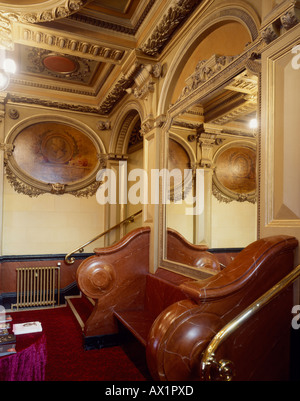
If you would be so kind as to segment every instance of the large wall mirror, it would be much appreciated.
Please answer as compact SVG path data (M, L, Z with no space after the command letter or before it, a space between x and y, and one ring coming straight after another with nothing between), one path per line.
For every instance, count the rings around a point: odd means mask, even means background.
M182 262L178 263L176 254L168 251L168 237L174 230L190 244L204 246L209 250L224 250L241 249L257 239L258 148L259 130L260 58L255 51L246 51L234 56L213 54L208 59L198 61L193 73L187 78L178 98L170 108L165 129L164 164L165 171L169 172L162 183L162 234L161 265L172 270L183 272L196 277L201 277L198 267L185 261L186 267Z

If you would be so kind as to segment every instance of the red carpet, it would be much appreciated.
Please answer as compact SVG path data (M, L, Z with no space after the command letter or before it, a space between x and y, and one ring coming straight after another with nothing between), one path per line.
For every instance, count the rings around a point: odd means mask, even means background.
M46 337L47 355L47 360L45 378L46 381L147 381L146 377L129 357L123 347L118 346L96 350L85 351L82 346L83 342L82 333L80 328L69 306L58 308L15 312L11 313L13 319L13 323L18 323L34 321L39 321L42 323L43 331ZM26 334L17 337L17 344L25 340Z

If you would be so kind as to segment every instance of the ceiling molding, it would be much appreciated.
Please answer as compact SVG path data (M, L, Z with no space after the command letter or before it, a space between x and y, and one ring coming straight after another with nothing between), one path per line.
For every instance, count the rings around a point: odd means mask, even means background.
M135 21L125 22L114 21L103 18L103 15L98 16L86 13L84 9L77 13L69 16L68 19L73 22L83 23L89 25L93 27L101 28L113 31L120 33L134 36L137 32L145 20L156 1L157 0L148 0L144 8L138 16Z
M80 57L88 58L100 61L103 61L115 64L119 64L125 53L125 47L119 46L105 45L99 41L80 37L82 36L73 34L71 37L69 33L56 30L40 25L33 25L18 23L16 23L14 27L14 42L28 46L33 46L62 53Z
M59 0L37 1L32 4L25 4L16 0L12 0L9 4L0 2L0 45L8 50L13 50L14 44L12 32L14 23L18 22L35 24L36 23L50 21L67 17L73 13L77 12L91 0Z
M150 36L140 48L141 51L149 56L156 56L161 53L164 48L175 32L181 25L191 14L199 4L199 0L179 0L168 9L159 22Z

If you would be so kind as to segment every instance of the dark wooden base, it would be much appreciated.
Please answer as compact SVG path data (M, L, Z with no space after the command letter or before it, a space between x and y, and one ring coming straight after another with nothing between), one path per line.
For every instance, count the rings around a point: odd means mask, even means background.
M84 336L83 341L84 349L87 350L99 349L116 346L121 344L122 342L119 334L115 334L106 335L98 336Z

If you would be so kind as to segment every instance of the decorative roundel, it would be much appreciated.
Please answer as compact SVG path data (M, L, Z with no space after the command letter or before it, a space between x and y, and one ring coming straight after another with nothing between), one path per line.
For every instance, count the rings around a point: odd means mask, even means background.
M218 153L215 159L215 169L213 177L213 192L216 197L221 200L228 201L234 200L255 202L257 185L256 178L256 149L250 146L236 144L236 145L225 148Z
M69 74L75 71L78 67L75 61L69 58L64 56L54 55L49 55L43 59L43 65L50 71L61 74Z

